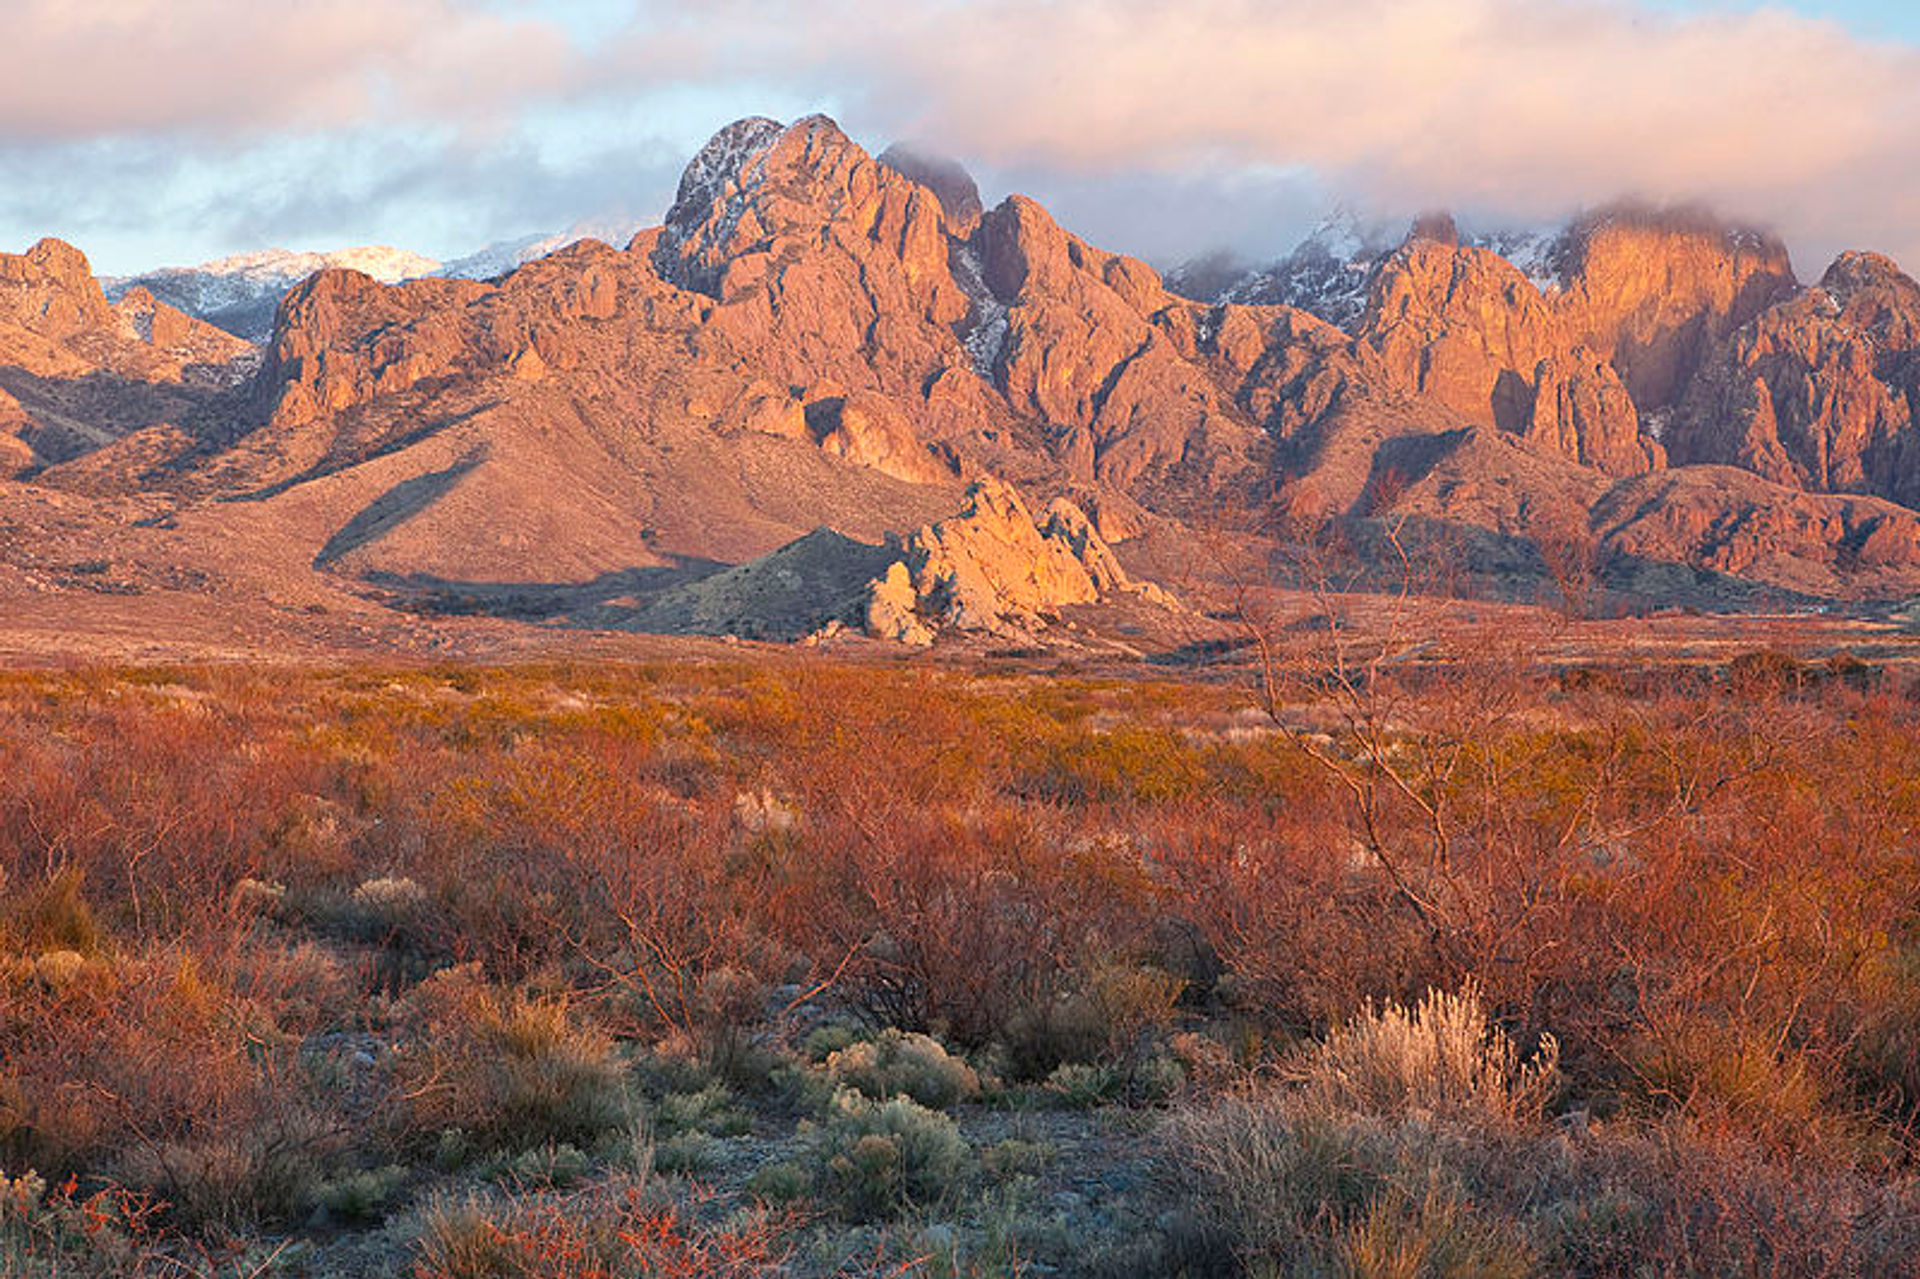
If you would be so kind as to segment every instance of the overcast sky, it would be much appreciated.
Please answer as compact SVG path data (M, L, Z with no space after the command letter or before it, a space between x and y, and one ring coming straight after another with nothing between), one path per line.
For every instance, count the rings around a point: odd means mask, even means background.
M739 116L829 113L874 149L905 136L967 161L989 198L1025 190L1090 239L1164 263L1220 245L1260 258L1282 253L1336 201L1386 219L1447 205L1480 225L1541 223L1623 195L1704 201L1785 234L1803 276L1815 276L1840 247L1877 247L1920 265L1920 11L1905 0L1798 0L1778 4L1662 0L702 0L7 0L0 49L0 249L56 234L80 244L102 272L121 273L276 245L317 249L385 242L448 258L496 240L610 216L658 220L685 158L718 127Z

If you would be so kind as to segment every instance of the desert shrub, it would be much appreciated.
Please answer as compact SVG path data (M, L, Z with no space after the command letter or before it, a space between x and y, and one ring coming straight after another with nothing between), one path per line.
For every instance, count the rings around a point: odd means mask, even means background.
M1166 1101L1181 1091L1188 1083L1188 1071L1178 1057L1170 1052L1162 1052L1147 1058L1135 1068L1129 1081L1129 1092L1136 1101L1149 1104Z
M1285 1098L1271 1094L1226 1098L1211 1106L1179 1112L1167 1131L1173 1158L1188 1191L1192 1211L1235 1245L1243 1257L1263 1259L1282 1268L1303 1260L1302 1249L1327 1244L1326 1230L1361 1213L1381 1186L1381 1176L1361 1157L1356 1133L1292 1109Z
M28 1279L118 1279L147 1272L147 1263L155 1259L154 1221L160 1205L121 1187L109 1187L82 1196L73 1182L55 1188L32 1169L12 1176L0 1171L0 1274Z
M1740 1033L1741 1029L1698 1018L1679 1020L1634 1048L1643 1085L1660 1096L1680 1099L1693 1114L1725 1122L1786 1144L1800 1144L1817 1139L1823 1129L1836 1136L1846 1117L1827 1111L1824 1083L1815 1067L1803 1055Z
M1489 1219L1456 1192L1431 1185L1417 1196L1398 1189L1377 1196L1360 1218L1347 1226L1332 1250L1340 1272L1361 1279L1515 1279L1535 1273L1536 1262L1525 1236L1510 1223Z
M776 1214L747 1214L720 1226L698 1223L635 1187L618 1183L565 1196L518 1197L474 1196L441 1198L430 1205L425 1214L413 1272L420 1279L602 1279L610 1275L735 1279L784 1273L793 1224Z
M1006 1076L1016 1081L1042 1081L1063 1064L1093 1062L1103 1054L1109 1043L1107 1028L1093 1002L1077 998L1060 998L1018 1011L1009 1018L1000 1040Z
M653 1156L653 1168L663 1174L687 1176L697 1176L708 1172L718 1165L722 1156L720 1144L713 1136L703 1131L694 1130L661 1139L656 1143Z
M331 1178L319 1187L316 1198L332 1219L351 1223L364 1223L378 1220L398 1201L412 1178L411 1170L398 1165L385 1165L381 1167L349 1171Z
M338 1151L340 1132L267 1007L240 994L209 967L189 957L162 955L140 960L88 961L69 983L0 985L0 1154L58 1177L110 1175L117 1183L167 1201L169 1222L189 1228L283 1221L309 1206L311 1191Z
M97 952L105 939L82 889L82 872L70 866L37 883L16 888L11 902L0 918L0 941L19 950L70 951L89 956Z
M1007 1137L981 1152L982 1166L997 1177L1006 1178L1037 1175L1056 1159L1058 1152L1050 1145Z
M1198 794L1213 780L1202 753L1175 732L1134 724L1119 724L1098 731L1080 730L1057 731L1037 743L1029 783L1038 793L1069 803L1112 801L1156 803L1188 799Z
M519 1188L540 1188L567 1189L584 1181L592 1169L592 1161L586 1153L568 1142L530 1148L511 1155L503 1152L488 1163L483 1170L488 1178Z
M1046 1088L1059 1104L1070 1108L1083 1109L1095 1107L1113 1099L1121 1089L1123 1081L1119 1073L1110 1066L1071 1063L1061 1065L1047 1077Z
M738 1136L751 1130L751 1122L736 1104L734 1096L724 1085L713 1084L694 1092L674 1092L662 1097L652 1110L652 1125L661 1137L671 1137L694 1132L717 1136Z
M930 1204L955 1191L972 1164L971 1152L950 1118L903 1097L877 1103L849 1090L837 1095L830 1115L810 1131L809 1158L821 1197L843 1215L858 1221L884 1216L912 1207Z
M758 1167L748 1181L747 1190L750 1195L764 1202L779 1205L792 1204L807 1199L814 1187L814 1172L804 1163L797 1160L769 1160Z
M1503 1124L1536 1121L1558 1086L1556 1041L1543 1035L1534 1061L1523 1063L1506 1033L1490 1023L1476 988L1471 983L1458 994L1431 991L1411 1009L1390 1003L1378 1009L1369 1006L1354 1020L1302 1054L1293 1071L1309 1103L1325 1109L1386 1116L1424 1113Z
M337 1133L310 1118L251 1124L236 1131L192 1135L178 1140L142 1141L111 1162L109 1170L115 1183L165 1205L166 1220L185 1229L231 1231L260 1224L283 1225L301 1219L320 1201L327 1167L338 1148Z
M408 1125L415 1133L436 1133L448 1126L465 1128L483 1139L516 1149L551 1143L588 1141L629 1121L630 1110L621 1067L605 1034L580 1022L564 998L536 999L490 985L472 967L445 970L411 992L404 1009L407 1035L399 1050L398 1066L409 1103Z
M808 1033L802 1045L802 1052L806 1060L818 1064L824 1063L830 1056L859 1042L872 1038L872 1032L863 1028L840 1022L831 1022L815 1028Z
M834 1084L852 1089L878 1102L903 1095L931 1108L944 1109L978 1094L980 1085L977 1073L964 1062L951 1056L939 1042L923 1034L887 1029L874 1039L852 1044L828 1056L825 1070Z
M1396 1116L1330 1110L1283 1084L1179 1110L1165 1132L1189 1213L1231 1245L1243 1266L1257 1273L1841 1274L1899 1272L1920 1234L1920 1187L1910 1182L1875 1185L1870 1177L1830 1163L1783 1161L1688 1122L1647 1129L1624 1124L1572 1138L1564 1132L1489 1124L1476 1115L1407 1114Z
M1009 1020L1000 1042L1008 1077L1023 1081L1043 1080L1064 1064L1110 1064L1128 1083L1170 1021L1185 980L1156 968L1096 961L1073 976L1073 988L1039 1007L1023 1009Z
M839 838L855 849L847 909L835 923L859 936L858 949L837 993L869 1023L933 1034L969 1049L1005 1036L1011 1020L1025 1010L1046 1008L1071 987L1077 960L1134 946L1147 931L1157 892L1137 853L1113 841L1095 841L1069 848L1048 814L1001 805L970 821L955 813L925 812L903 805L897 796L883 806L845 818L845 828L822 830L822 838ZM825 946L846 948L836 937Z
M364 880L353 888L342 905L340 922L349 934L363 940L396 945L413 945L428 932L430 903L428 890L409 876L386 874Z

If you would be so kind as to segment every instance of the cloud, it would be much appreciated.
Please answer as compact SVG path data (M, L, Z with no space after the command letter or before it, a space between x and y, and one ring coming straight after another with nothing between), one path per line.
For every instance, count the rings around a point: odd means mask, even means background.
M280 128L317 129L399 118L484 122L526 98L562 90L575 70L576 56L563 29L536 16L510 14L449 0L9 0L0 58L0 139L42 142L189 132L249 136Z
M1517 218L1549 217L1623 196L1709 200L1739 214L1775 222L1803 245L1873 242L1920 255L1920 50L1860 39L1834 24L1772 9L1675 15L1619 0L982 0L890 7L883 21L857 0L811 0L805 5L721 1L692 18L653 11L646 45L669 48L694 74L795 77L817 86L839 85L854 127L910 132L993 164L1080 175L1222 171L1251 165L1307 168L1336 188L1397 209L1462 204Z
M495 240L567 228L584 218L653 222L670 199L685 158L677 147L611 132L560 155L520 132L476 142L453 129L396 131L370 127L319 135L186 149L147 139L0 148L0 171L36 173L35 182L11 185L0 208L0 248L18 249L45 233L61 236L89 251L97 271L121 274L270 246L323 249L379 241L451 258Z
M715 102L713 128L773 100L833 110L861 138L918 137L1063 203L1063 217L1162 258L1222 237L1251 246L1265 218L1296 219L1315 189L1390 215L1443 204L1490 221L1542 221L1624 196L1705 201L1785 233L1806 270L1840 247L1870 245L1920 265L1920 49L1778 9L1713 7L1678 13L1645 0L703 0L214 0L11 0L0 69L0 215L11 225L40 200L22 190L131 172L108 148L144 148L151 168L193 168L200 188L237 190L242 208L228 225L270 239L379 200L450 226L462 201L508 217L614 189L559 157L696 141L678 119L645 122L655 103ZM306 138L330 169L270 174L282 193L255 190L260 155ZM88 203L102 218L147 216L142 192L126 184ZM611 117L637 121L640 134L601 143L590 130ZM27 161L74 160L73 174L55 182ZM547 192L510 196L489 184L544 181Z

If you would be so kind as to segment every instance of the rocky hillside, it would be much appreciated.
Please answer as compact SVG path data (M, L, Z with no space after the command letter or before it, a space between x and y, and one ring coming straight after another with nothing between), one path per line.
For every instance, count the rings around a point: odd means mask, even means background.
M186 315L141 289L131 289L110 305L81 252L58 240L42 240L23 255L0 254L0 475L23 473L89 453L139 429L179 423L203 414L221 392L251 372L251 346Z
M1625 208L1588 218L1556 237L1472 242L1443 218L1425 219L1395 246L1324 250L1348 299L1330 320L1227 286L1214 301L1179 295L1144 263L1088 245L1020 195L987 208L963 169L907 150L871 156L826 118L747 119L723 129L690 163L663 223L620 247L584 240L489 281L425 278L393 285L341 268L314 273L280 302L259 371L241 388L188 412L100 415L92 433L25 428L43 487L164 506L170 556L239 545L279 573L453 597L634 619L692 616L708 605L673 591L777 551L802 583L846 541L870 548L922 535L925 562L903 561L916 617L929 617L925 532L960 507L969 484L995 476L1039 510L1037 557L1091 526L1124 562L1138 532L1152 530L1157 562L1196 562L1197 537L1337 523L1430 533L1466 550L1469 571L1521 591L1572 549L1618 591L1684 600L1757 584L1822 598L1904 594L1920 587L1920 527L1911 439L1917 287L1885 259L1849 254L1813 289L1800 288L1778 243L1695 215ZM246 348L148 298L109 308L73 250L44 246L21 260L37 339L96 364L39 362L44 393L79 394L109 349L183 385ZM1085 516L1043 514L1070 493Z

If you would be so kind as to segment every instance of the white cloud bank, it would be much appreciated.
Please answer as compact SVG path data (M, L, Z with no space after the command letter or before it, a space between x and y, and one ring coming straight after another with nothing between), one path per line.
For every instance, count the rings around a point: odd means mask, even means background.
M1701 200L1781 229L1809 274L1840 246L1878 246L1920 265L1920 51L1777 9L1673 16L1626 0L869 0L708 0L700 4L644 3L592 46L572 41L555 5L451 0L13 0L0 57L0 142L69 144L128 134L204 146L204 139L418 122L482 133L529 111L685 90L739 94L743 112L767 92L831 103L861 137L924 137L986 167L1136 191L1144 173L1213 180L1239 172L1308 171L1329 188L1394 211L1446 204L1523 221L1627 196Z

